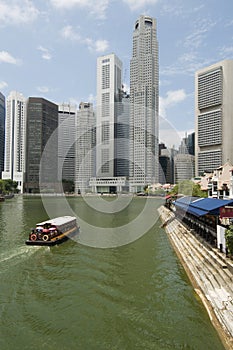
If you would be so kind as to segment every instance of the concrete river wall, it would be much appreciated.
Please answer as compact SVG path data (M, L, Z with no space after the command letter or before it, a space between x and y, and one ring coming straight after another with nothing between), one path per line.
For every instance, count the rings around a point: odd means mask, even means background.
M233 266L232 261L219 252L200 241L197 236L187 228L176 218L174 213L163 206L158 209L163 226L166 231L171 242L187 273L196 291L206 308L210 318L220 335L224 344L227 349L233 349Z

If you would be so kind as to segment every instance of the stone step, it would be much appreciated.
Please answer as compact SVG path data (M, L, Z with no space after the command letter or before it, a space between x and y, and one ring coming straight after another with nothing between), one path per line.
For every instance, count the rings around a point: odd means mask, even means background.
M209 273L206 273L206 271L203 267L203 261L200 260L190 249L185 243L184 244L183 242L182 247L184 254L183 258L186 262L187 264L187 258L191 264L189 264L189 268L191 272L194 276L198 283L199 282L200 279L203 285L204 284L206 290L210 289L209 288L213 289L219 286Z
M209 249L206 247L177 220L173 220L168 223L165 228L171 240L192 274L197 283L212 306L217 318L227 333L233 336L233 293L231 287L232 275L228 269L223 268L224 264L224 261L219 261L215 257L214 252L209 253Z
M227 286L229 289L229 293L233 293L233 289L232 276L230 272L226 269L224 269L220 268L218 263L212 255L213 254L206 254L207 252L206 248L199 243L190 233L188 237L190 244L194 246L197 251L202 255L204 259L207 264L206 265L210 270L215 277L215 278L219 280L219 284L222 286ZM232 288L229 287L232 286Z
M220 270L219 269L209 257L205 256L205 251L202 250L201 247L197 246L191 242L189 241L189 237L184 236L186 237L181 237L181 240L185 238L188 249L190 255L192 255L196 265L197 265L198 270L201 271L202 270L206 277L206 279L208 279L212 285L213 289L217 289L223 288L228 289L228 294L232 293L233 292L226 287L228 287L228 283L226 281L226 276L221 274L222 271Z
M174 231L171 233L172 239L180 253L183 251L183 258L185 258L187 264L194 277L199 285L202 286L203 293L204 293L215 311L215 313L219 320L225 327L230 333L232 329L233 319L233 315L232 310L233 306L230 299L226 299L229 295L224 288L220 288L214 284L208 269L199 269L198 260L194 258L195 254L195 249L191 255L187 247L186 242L182 241Z

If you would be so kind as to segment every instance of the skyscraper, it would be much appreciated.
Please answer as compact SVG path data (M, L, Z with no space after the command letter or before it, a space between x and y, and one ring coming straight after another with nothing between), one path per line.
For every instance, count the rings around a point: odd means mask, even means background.
M76 129L76 121L77 105L66 104L64 103L59 105L59 118L58 125L59 123L58 134L58 168L62 175L62 179L66 180L75 181L75 151Z
M126 91L121 91L120 96L120 100L117 104L117 117L115 125L115 154L114 173L116 177L129 177L129 128L130 106L130 100L129 95Z
M81 102L79 106L79 110L77 111L76 130L76 144L75 150L76 154L75 173L75 193L83 193L90 190L89 185L90 178L92 178L95 174L95 117L92 103L87 103Z
M1 92L0 95L0 179L2 175L2 171L4 170L4 157L5 139L5 97Z
M126 109L127 103L123 103L122 84L122 63L115 53L97 58L97 107L96 114L97 118L96 123L96 172L97 178L91 180L91 184L93 191L112 193L119 192L125 184L126 179L122 172L122 163L127 155L126 156L122 154L122 149L119 144L119 137L123 143L122 135L126 136L127 128L122 127L124 123L121 122L126 119ZM118 155L122 158L117 159ZM127 173L127 168L125 168L125 172ZM121 177L117 175L121 173Z
M37 97L29 97L27 104L27 149L26 176L25 191L29 193L34 193L39 192L43 189L51 191L57 191L57 187L58 166L57 168L58 160L58 134L57 130L58 126L58 106L55 104L43 98ZM49 140L53 142L48 143Z
M130 64L130 158L131 162L130 169L130 173L131 191L136 191L141 190L146 184L158 182L159 169L158 150L158 122L159 100L159 76L158 53L158 48L156 24L156 19L143 15L136 21L133 36L133 45L132 56Z
M114 135L114 129L117 117L117 104L120 100L120 94L122 86L122 63L118 57L114 54L110 54L102 57L98 57L97 62L97 125L96 133L97 149L97 176L102 177L115 177L114 160L114 142L115 144Z
M2 179L11 179L18 183L18 188L22 194L23 191L25 172L26 139L26 100L22 94L15 91L12 91L7 99L6 107L5 136L5 146L4 167L4 171L2 174Z
M233 140L232 136L233 124L233 74L233 60L225 60L197 71L195 75L195 123L196 127L195 134L196 176L200 175L207 171L211 172L228 161L233 164Z

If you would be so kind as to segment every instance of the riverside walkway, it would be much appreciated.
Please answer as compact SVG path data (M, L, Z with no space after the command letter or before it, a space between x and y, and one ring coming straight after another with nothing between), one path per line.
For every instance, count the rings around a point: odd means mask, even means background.
M212 322L218 331L227 349L233 349L233 262L215 249L204 244L187 228L178 220L175 217L174 213L163 206L158 209L161 220L170 240L186 271L197 293L201 299L207 310L210 318Z

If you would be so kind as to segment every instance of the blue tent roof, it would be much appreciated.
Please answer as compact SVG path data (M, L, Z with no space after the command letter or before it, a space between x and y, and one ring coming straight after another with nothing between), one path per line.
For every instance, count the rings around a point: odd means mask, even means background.
M178 203L183 203L187 205L194 201L201 198L197 197L187 196L185 196L183 197L182 197L176 200L175 202Z
M194 215L198 217L200 216L204 216L204 215L208 214L208 211L203 210L196 208L195 208L191 206L189 206L187 210L187 212Z
M196 203L194 202L200 199L199 197L194 197L186 196L181 198L180 198L175 201L175 206L181 209L182 210L199 217L200 216L206 215L208 212L209 211L199 209L192 207L192 203Z
M231 205L233 204L233 200L225 200L210 198L204 198L192 197L186 196L188 197L183 197L175 201L175 206L176 206L182 209L187 212L196 216L201 216L205 215L209 213L214 215L218 215L219 213L219 208L223 207L227 205Z
M192 207L208 211L209 212L219 212L219 208L223 207L230 204L233 204L233 200L225 200L210 198L202 198L200 199L195 201L190 204Z

